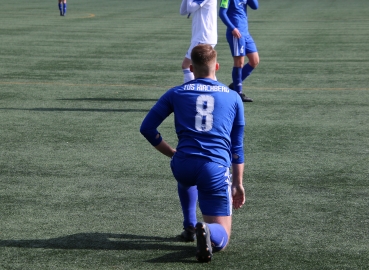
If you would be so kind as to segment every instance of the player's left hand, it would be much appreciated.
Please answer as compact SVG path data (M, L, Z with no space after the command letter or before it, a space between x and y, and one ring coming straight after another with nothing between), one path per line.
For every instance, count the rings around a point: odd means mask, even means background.
M245 202L245 191L243 186L242 185L238 185L236 186L232 185L232 195L233 203L232 201L233 207L234 209L238 209L242 207L242 206Z

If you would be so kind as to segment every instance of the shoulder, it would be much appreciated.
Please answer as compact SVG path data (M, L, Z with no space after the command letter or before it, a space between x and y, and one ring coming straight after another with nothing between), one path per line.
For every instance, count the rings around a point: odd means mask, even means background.
M179 92L177 91L183 90L183 85L178 85L180 86L175 86L169 89L159 98L158 102L161 102L168 101L172 100L174 96Z
M234 0L221 0L220 3L220 7L226 8L230 5L228 4Z

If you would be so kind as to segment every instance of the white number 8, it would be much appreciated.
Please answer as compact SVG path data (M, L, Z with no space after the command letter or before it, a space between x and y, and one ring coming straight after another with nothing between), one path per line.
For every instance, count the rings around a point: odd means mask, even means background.
M214 111L214 97L210 95L201 95L197 97L196 105L196 109L197 113L195 119L195 126L196 130L201 131L209 131L212 129L213 123L213 116L212 112Z

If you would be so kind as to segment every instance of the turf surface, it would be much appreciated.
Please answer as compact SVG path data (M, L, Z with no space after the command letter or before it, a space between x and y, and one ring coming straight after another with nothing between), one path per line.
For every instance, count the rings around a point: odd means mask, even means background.
M215 254L211 264L199 265L195 260L194 245L178 241L182 221L175 183L169 169L169 160L155 151L139 133L139 127L144 116L165 90L182 82L180 65L190 41L190 21L178 14L180 1L90 1L86 2L68 1L67 15L60 18L56 1L20 1L2 0L0 16L0 269L311 269L369 269L369 156L369 59L369 7L366 0L330 1L262 0L258 11L250 11L250 31L258 46L261 63L245 83L246 94L254 99L253 103L244 105L247 124L245 139L247 204L235 213L232 238L226 251ZM232 61L224 35L225 29L219 20L219 42L217 46L221 68L216 77L227 85L230 81ZM166 140L175 146L176 140L173 128L173 118L168 118L159 129Z

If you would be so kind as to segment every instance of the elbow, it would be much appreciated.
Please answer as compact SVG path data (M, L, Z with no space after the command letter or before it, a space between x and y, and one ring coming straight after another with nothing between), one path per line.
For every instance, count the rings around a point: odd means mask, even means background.
M146 138L149 132L147 129L147 128L144 127L144 125L141 125L140 130L141 135L142 135Z
M154 146L158 145L160 143L162 139L160 133L155 129L146 128L142 126L141 125L140 132L147 141Z
M256 10L259 8L259 5L257 1L255 1L253 2L249 4L248 4L251 9Z

